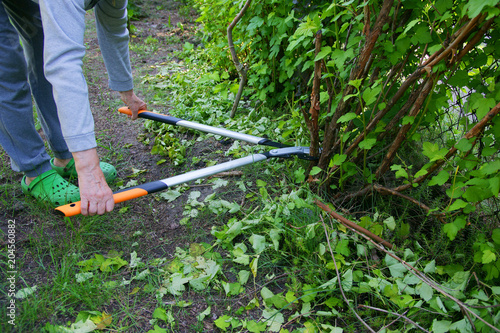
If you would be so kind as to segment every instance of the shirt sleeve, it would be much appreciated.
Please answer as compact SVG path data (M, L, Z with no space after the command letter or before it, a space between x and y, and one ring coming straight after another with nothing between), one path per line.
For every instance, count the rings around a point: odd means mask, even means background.
M90 107L87 83L83 73L83 58L85 54L84 38L85 26L85 0L39 0L44 32L44 65L46 77L52 85L62 132L70 151L75 152L95 148L96 144L94 129L94 122ZM133 89L132 78L128 53L128 33L126 27L126 0L101 0L96 7L96 16L101 17L97 20L99 42L108 72L111 89L122 91Z
M119 91L127 91L133 89L133 80L129 56L129 34L127 28L127 0L100 0L95 7L96 27L99 44L103 56L109 79L109 86L112 90Z

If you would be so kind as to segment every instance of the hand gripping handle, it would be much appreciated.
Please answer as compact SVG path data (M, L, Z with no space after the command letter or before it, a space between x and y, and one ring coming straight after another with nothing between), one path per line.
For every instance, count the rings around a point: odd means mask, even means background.
M133 188L131 189L114 193L113 196L115 203L119 203L146 195L149 193L147 190L140 188ZM57 207L56 210L57 213L66 216L73 216L81 214L81 201L77 201L79 202L72 203L65 205Z

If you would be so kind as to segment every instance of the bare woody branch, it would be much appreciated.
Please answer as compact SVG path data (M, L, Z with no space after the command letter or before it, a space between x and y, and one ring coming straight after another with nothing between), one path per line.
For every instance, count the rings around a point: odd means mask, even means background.
M305 112L307 111L302 110L304 118L308 127L310 134L311 146L310 144L311 152L311 156L318 156L319 150L319 127L318 123L320 108L320 84L322 69L322 60L316 61L314 66L313 83L312 91L311 96L311 103L309 113ZM315 44L315 55L317 56L321 49L322 38L322 34L321 30L316 33Z
M380 244L392 250L394 246L390 243L369 231L335 212L326 205L318 200L315 200L315 204L334 218L340 222L344 225L361 233Z
M245 4L241 10L228 27L227 30L228 43L233 62L240 76L240 82L238 91L234 101L233 106L230 116L232 119L235 114L245 86L247 81L247 74L248 68L244 65L241 64L238 57L234 46L232 33L235 26L241 19L250 5L253 0L247 0Z

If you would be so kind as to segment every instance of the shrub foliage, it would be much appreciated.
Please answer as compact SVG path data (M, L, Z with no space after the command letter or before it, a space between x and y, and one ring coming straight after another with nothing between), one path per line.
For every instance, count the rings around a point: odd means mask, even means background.
M443 230L451 241L469 223L492 223L491 231L498 220L500 125L500 87L498 83L500 48L498 25L500 21L498 1L463 0L399 1L388 0L292 1L265 0L253 2L233 33L239 55L249 68L246 95L252 101L258 100L274 107L278 116L289 112L296 117L300 116L307 125L312 152L319 157L318 163L310 165L321 188L341 199L363 197L374 192L395 195L409 200L444 223ZM218 67L232 76L236 74L227 46L226 28L246 1L212 0L195 0L201 14L199 19L204 25L207 50ZM496 258L498 246L491 242L480 242L476 245L474 260L482 265L487 281L500 276L500 265ZM441 199L421 202L412 198L410 192L421 191L420 187L432 187L434 192L442 194Z

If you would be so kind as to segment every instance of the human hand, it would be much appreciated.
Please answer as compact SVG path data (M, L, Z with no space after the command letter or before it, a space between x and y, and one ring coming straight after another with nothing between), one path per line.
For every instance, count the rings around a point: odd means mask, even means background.
M128 90L130 91L123 91L119 92L120 94L121 99L129 108L132 112L132 115L128 117L134 120L138 118L138 111L140 110L144 110L148 109L146 103L136 96L133 90Z
M99 164L99 160L96 149L95 148L87 150L72 153L75 161L75 165L78 175L78 180L80 192L81 206L81 215L93 215L97 214L101 215L107 212L111 212L114 207L113 191L109 188Z

